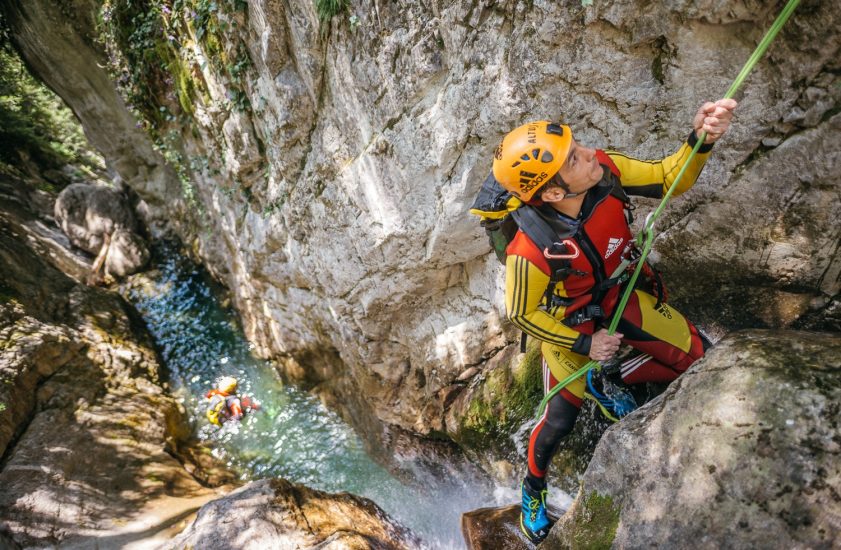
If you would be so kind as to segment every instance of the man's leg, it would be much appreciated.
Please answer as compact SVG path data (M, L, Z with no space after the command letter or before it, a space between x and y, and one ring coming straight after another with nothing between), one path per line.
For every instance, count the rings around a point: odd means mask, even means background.
M616 331L624 335L623 342L643 352L642 355L624 363L621 368L621 374L624 381L629 384L648 382L670 382L678 377L693 363L704 355L704 343L696 328L676 310L666 303L656 307L656 298L638 289L631 296Z
M552 458L556 452L562 439L572 431L582 403L584 388L584 382L579 378L555 395L548 403L543 415L534 428L530 438L528 452L528 472L522 485L523 499L521 518L521 527L530 540L537 543L548 534L551 523L546 515L545 501L546 495L546 486L545 475ZM566 378L586 362L587 358L544 342L542 347L543 359L544 394L548 392L558 384L558 380Z

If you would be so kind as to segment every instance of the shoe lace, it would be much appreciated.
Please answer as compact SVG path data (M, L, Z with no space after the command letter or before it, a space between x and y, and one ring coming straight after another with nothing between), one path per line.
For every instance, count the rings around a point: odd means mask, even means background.
M544 499L529 495L529 499L528 506L530 510L530 521L532 522L536 521L538 512L539 513L543 500Z

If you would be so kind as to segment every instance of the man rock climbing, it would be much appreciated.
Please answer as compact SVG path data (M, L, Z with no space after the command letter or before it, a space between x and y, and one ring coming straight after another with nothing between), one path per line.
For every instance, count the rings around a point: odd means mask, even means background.
M528 216L518 218L519 229L506 249L506 306L508 318L527 335L541 341L545 392L591 360L604 361L611 359L623 343L642 353L621 365L616 375L627 385L648 382L667 383L675 379L704 354L704 345L697 329L676 310L645 290L636 289L631 295L615 334L610 335L605 327L619 299L622 279L614 273L624 257L634 253L629 245L633 238L626 217L627 195L661 198L668 190L703 130L708 135L673 193L678 194L690 188L701 171L713 145L727 131L737 102L729 98L703 104L694 118L693 131L675 154L658 161L638 160L616 152L593 149L576 142L568 126L542 121L525 124L506 135L494 155L493 176L500 185L524 204L516 210L531 209ZM522 484L521 529L536 544L548 535L551 523L546 514L546 472L562 438L571 432L586 391L617 416L628 412L627 404L611 398L604 389L611 381L601 374L573 381L551 399L531 435L528 450L528 472ZM529 219L553 233L552 247L539 247L527 232Z

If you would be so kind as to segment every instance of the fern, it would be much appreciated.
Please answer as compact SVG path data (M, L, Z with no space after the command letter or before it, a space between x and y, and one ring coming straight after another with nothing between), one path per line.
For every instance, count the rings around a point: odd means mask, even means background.
M319 20L323 23L327 23L336 15L346 8L348 4L348 0L315 0L315 5Z

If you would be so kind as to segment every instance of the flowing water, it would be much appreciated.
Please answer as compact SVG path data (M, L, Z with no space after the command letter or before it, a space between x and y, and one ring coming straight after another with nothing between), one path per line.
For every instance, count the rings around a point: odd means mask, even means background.
M143 317L159 348L168 371L171 391L184 405L198 436L212 447L216 456L223 460L245 480L280 477L318 489L333 492L345 491L372 499L390 515L422 537L429 547L439 549L465 548L460 528L460 513L473 509L515 502L518 497L513 488L497 489L494 494L468 480L419 479L411 485L404 485L366 455L359 437L337 416L310 395L283 384L270 364L253 357L233 314L221 307L207 274L179 255L174 247L163 246L157 251L158 265L151 285L131 287L128 295ZM261 404L261 410L247 414L242 423L228 422L220 430L205 419L205 394L213 385L214 379L224 375L234 375L239 381L239 394L251 396Z

